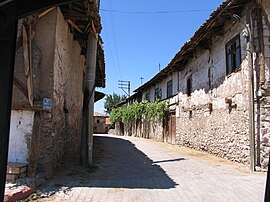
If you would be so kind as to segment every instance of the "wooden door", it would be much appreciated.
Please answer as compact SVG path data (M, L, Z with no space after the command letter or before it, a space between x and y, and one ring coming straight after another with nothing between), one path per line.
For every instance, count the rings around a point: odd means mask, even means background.
M166 113L165 124L165 129L164 138L164 142L166 142L170 144L175 144L176 132L176 119L175 112L168 112Z

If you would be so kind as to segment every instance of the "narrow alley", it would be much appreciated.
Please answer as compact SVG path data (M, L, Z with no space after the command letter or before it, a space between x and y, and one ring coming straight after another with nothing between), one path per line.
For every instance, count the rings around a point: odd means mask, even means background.
M34 194L30 196L27 200L49 201L101 201L115 202L120 201L194 201L220 201L243 201L248 202L263 201L266 177L266 173L250 173L247 167L224 160L202 152L200 152L177 146L140 138L106 135L96 135L94 138L94 166L90 169L86 169L68 164L65 169L58 170L57 174Z

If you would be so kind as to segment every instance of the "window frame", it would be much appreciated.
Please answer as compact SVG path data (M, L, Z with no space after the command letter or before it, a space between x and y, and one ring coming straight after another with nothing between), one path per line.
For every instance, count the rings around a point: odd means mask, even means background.
M150 92L147 92L145 96L145 99L148 101L150 101Z
M155 100L154 98L155 101L159 99L160 101L162 98L162 89L160 87L156 87L158 88L155 88Z
M192 76L191 74L188 78L187 76L186 86L187 88L186 89L186 93L188 97L190 97L192 92Z
M241 41L240 34L238 34L225 44L226 60L226 75L228 75L238 70L241 66L242 61L241 50ZM235 49L229 53L228 49L229 50L236 42L237 45L237 41L239 45L233 48ZM237 57L239 57L239 64L237 64ZM234 53L232 52L235 52L235 56L234 57ZM230 63L232 64L229 64Z
M172 95L173 97L173 81L171 78L167 83L167 98L171 97Z

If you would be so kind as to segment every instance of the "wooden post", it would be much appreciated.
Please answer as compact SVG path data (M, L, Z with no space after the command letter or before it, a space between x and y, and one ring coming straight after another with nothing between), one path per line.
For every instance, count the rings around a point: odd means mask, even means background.
M27 34L25 26L24 25L22 30L23 34L23 49L24 57L25 71L25 75L27 79L28 101L29 100L30 105L33 106L33 85L32 72L32 68L31 43L31 33L29 38L27 35ZM29 34L31 31L31 26L28 28L30 29ZM29 40L29 45L28 43Z

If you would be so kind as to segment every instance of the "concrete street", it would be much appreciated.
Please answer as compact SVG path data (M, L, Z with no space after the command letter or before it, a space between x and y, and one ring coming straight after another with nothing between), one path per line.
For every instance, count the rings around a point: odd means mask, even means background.
M35 194L30 197L33 199L38 199L38 201L86 201L101 202L106 201L111 202L134 201L152 202L161 201L198 202L203 201L208 202L215 201L220 202L224 201L240 202L238 201L253 202L258 202L263 201L266 177L266 173L250 173L247 166L233 163L213 156L205 153L192 150L174 145L170 145L145 139L130 137L123 137L108 135L96 135L94 138L94 157L95 165L90 169L85 169L79 166L75 166L71 163L65 169L61 169L53 179L49 181ZM40 197L50 196L46 198Z

